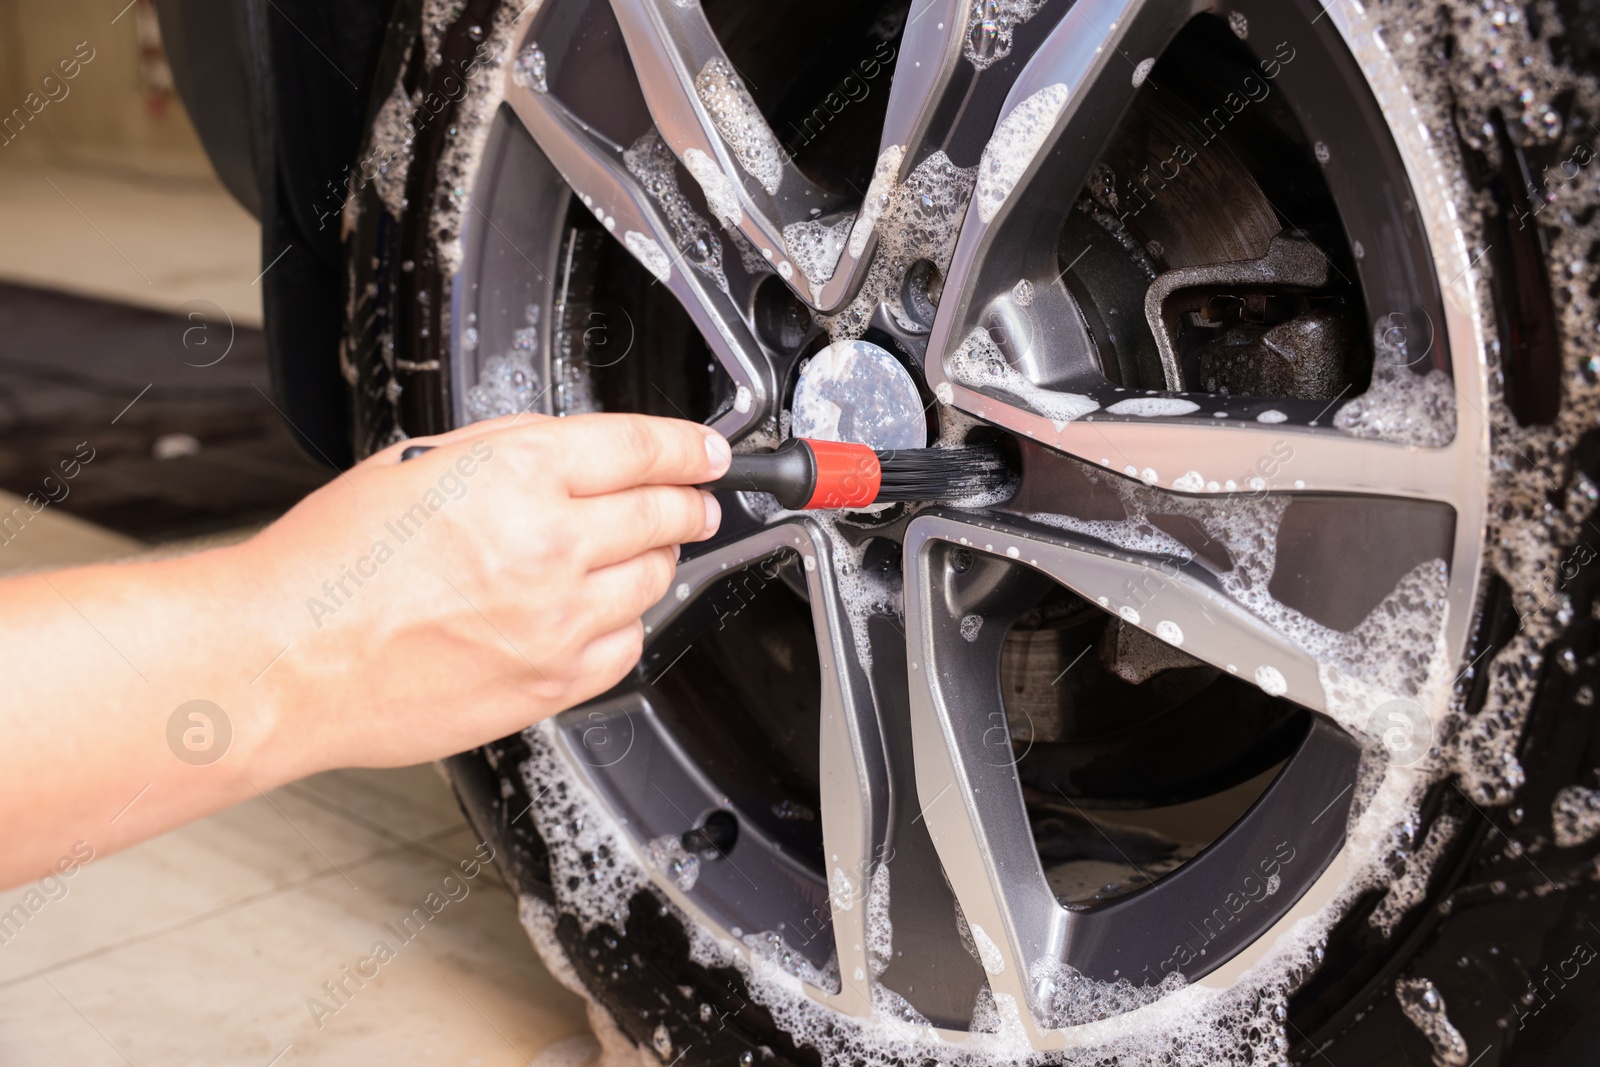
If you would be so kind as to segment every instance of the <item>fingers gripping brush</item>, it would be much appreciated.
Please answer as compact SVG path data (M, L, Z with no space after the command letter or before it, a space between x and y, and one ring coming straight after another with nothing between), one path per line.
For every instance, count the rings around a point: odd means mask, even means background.
M876 503L903 501L950 501L994 494L1006 487L1012 477L998 446L983 444L951 449L908 449L881 452L864 445L792 438L773 452L735 454L726 475L700 488L771 493L785 509L860 509Z
M996 495L1010 484L1012 475L999 448L989 443L950 449L912 449L877 451L865 445L792 438L771 453L734 453L728 472L718 480L699 486L704 489L767 492L788 510L865 508L873 504L903 501L954 501ZM412 460L432 450L433 446L413 445L402 451L400 461Z

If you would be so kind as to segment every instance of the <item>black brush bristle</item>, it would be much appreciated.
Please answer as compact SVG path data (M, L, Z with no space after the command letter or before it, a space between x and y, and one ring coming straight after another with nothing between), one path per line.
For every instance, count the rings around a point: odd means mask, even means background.
M1004 498L1014 479L1000 447L991 443L976 443L958 448L933 448L877 452L881 469L881 486L877 499L882 502L901 501L978 501L995 503Z

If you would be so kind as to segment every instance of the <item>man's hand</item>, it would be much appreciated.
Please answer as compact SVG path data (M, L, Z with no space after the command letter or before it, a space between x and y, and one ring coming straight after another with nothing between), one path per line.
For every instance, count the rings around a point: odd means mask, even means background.
M0 760L0 821L9 828L0 862L0 884L37 877L79 841L100 854L304 775L342 765L400 765L440 757L504 736L607 690L638 662L642 640L641 613L671 589L678 545L712 536L721 521L715 497L692 487L722 475L731 455L723 437L696 423L629 415L502 419L391 447L333 480L257 536L238 545L180 558L81 568L0 582L0 670L11 692L0 716L8 741ZM174 746L184 707L195 700L218 710L218 746L201 759ZM435 446L415 460L400 462L402 448L419 443Z
M721 522L716 497L692 487L724 472L731 454L724 438L703 426L677 420L610 414L485 423L385 450L305 500L242 550L249 572L272 573L284 631L294 631L296 646L274 670L287 704L271 748L273 759L324 766L406 764L450 754L506 734L603 692L635 666L642 646L641 614L671 589L679 544L709 538ZM433 444L433 450L400 464L403 446Z

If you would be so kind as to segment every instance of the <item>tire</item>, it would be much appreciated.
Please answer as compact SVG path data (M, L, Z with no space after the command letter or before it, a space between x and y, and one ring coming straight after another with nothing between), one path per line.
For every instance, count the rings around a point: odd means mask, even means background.
M981 1062L1543 1064L1595 1049L1600 737L1593 730L1600 351L1595 342L1594 46L1580 6L1239 3L765 3L549 0L541 7L469 1L399 9L379 77L383 98L345 210L347 377L358 452L501 413L629 410L709 421L746 449L789 435L798 381L825 391L843 341L923 406L930 446L1000 441L1016 476L1008 499L793 516L757 494L724 495L725 530L682 560L677 590L648 614L645 658L611 694L446 763L463 806L523 895L525 924L546 962L587 998L607 1048L689 1063ZM863 394L833 393L839 432L871 437Z

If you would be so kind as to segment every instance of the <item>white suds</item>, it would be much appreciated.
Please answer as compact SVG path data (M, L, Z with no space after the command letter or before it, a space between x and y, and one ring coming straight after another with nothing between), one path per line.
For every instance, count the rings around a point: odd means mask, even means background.
M1025 278L1017 281L1011 291L1011 300L1020 307L1030 307L1035 299L1035 289L1032 282Z
M536 43L530 42L518 55L513 64L511 76L514 83L541 93L548 93L547 70L547 63L545 55Z
M683 161L686 168L700 186L708 207L723 226L729 228L737 226L744 218L736 184L721 168L713 158L697 148L689 148L684 154Z
M776 195L783 176L782 154L777 140L739 76L727 60L719 56L708 61L696 77L695 89L728 147L743 168L770 194Z
M1158 638L1174 646L1181 646L1184 639L1183 632L1177 623L1163 619L1156 624L1155 633Z
M1421 376L1406 368L1379 361L1374 367L1370 386L1361 396L1340 408L1332 422L1337 428L1354 436L1422 446L1439 447L1449 443L1454 434L1456 421L1455 389L1449 377L1442 370L1434 369Z
M405 193L410 164L413 156L416 130L412 119L416 106L404 88L404 70L397 76L393 90L380 109L372 127L370 156L376 165L371 167L373 184L384 207L397 219L403 216L408 203Z
M1183 989L1187 984L1181 973L1169 972L1159 983L1137 986L1125 978L1110 982L1100 982L1088 978L1069 965L1055 959L1041 958L1030 967L1031 985L1037 992L1042 1024L1048 1028L1063 1028L1088 1024L1125 1014Z
M973 329L959 347L946 360L946 371L951 379L970 388L999 390L1021 400L1037 413L1052 421L1058 431L1074 420L1099 408L1097 401L1083 395L1044 389L1031 381L1006 361L1003 353L987 331L980 326Z
M971 0L963 55L979 70L984 70L1010 53L1016 27L1033 17L1043 6L1044 0Z
M1172 480L1172 487L1180 492L1195 493L1203 491L1206 487L1206 483L1200 472L1191 470Z
M859 259L864 252L868 241L884 209L890 201L891 194L896 184L903 157L903 146L892 145L882 151L876 163L873 174L864 196L862 206L850 232L848 246L851 257Z
M811 220L788 224L783 229L783 239L788 255L814 287L820 287L832 278L844 248L844 243L854 220L847 217L837 220Z
M1254 674L1257 685L1266 693L1273 696L1281 696L1287 692L1287 682L1280 670L1270 665L1261 665L1255 670Z
M1259 413L1256 417L1256 421L1267 424L1277 424L1287 421L1287 415L1280 411L1274 409L1270 409Z
M1454 838L1458 823L1449 815L1440 815L1430 827L1422 846L1414 851L1398 848L1392 851L1393 860L1405 863L1405 872L1390 885L1385 895L1369 917L1369 923L1387 937L1391 935L1403 916L1424 899L1430 878L1445 848Z
M646 843L645 854L650 863L658 870L662 872L681 890L685 892L692 890L697 881L700 871L700 858L685 850L679 834L667 834Z
M624 245L635 258L663 283L670 281L671 262L666 253L654 239L636 231L629 230L624 233Z
M1138 397L1120 401L1106 408L1107 412L1112 414L1151 417L1187 415L1199 410L1199 405L1195 402L1179 398L1153 397Z
M956 168L943 151L934 151L901 182L890 184L875 225L879 241L857 296L839 312L822 319L833 341L862 337L881 303L887 303L896 314L907 270L920 259L932 262L941 272L947 271L971 193L974 170ZM851 240L859 231L859 220Z
M491 357L482 367L477 385L468 391L466 399L467 415L475 421L528 411L539 397L540 379L531 362L532 351L513 351L507 354Z
M435 174L436 201L427 210L429 236L437 252L438 268L446 279L458 271L462 261L461 232L473 180L478 171L494 120L505 94L506 70L511 54L511 33L518 16L538 7L542 0L534 0L519 10L507 5L498 9L486 27L477 52L482 56L475 72L465 79L465 91L458 100L455 119L438 158ZM443 27L456 21L462 10L450 0L430 0L423 19L424 33L436 32L443 36ZM430 49L430 61L437 65L439 52ZM421 91L416 103L425 104Z
M1556 847L1569 848L1586 843L1600 833L1600 791L1582 786L1572 785L1561 789L1553 799L1551 813Z
M1396 982L1395 994L1404 1014L1428 1040L1432 1048L1434 1064L1438 1067L1468 1067L1468 1048L1460 1033L1449 1020L1444 1000L1430 980L1423 978L1407 978Z
M547 721L525 731L531 754L521 770L529 795L543 798L531 810L538 833L549 847L552 886L559 908L576 916L585 931L603 923L620 929L627 919L629 900L647 881L643 870L631 859L615 822L575 779L556 750L554 724Z
M1000 949L987 932L979 924L969 923L969 929L981 964L986 972L992 975L998 975L1004 971L1004 960Z
M635 141L624 153L624 162L629 172L657 204L666 218L673 242L682 258L708 278L725 294L729 290L724 268L722 244L709 222L696 211L679 188L675 157L654 129ZM667 278L640 255L641 261L664 282Z
M867 955L874 976L881 975L893 959L893 928L890 916L890 869L887 863L879 865L873 875L866 905Z
M991 222L1049 135L1069 96L1068 87L1063 83L1056 83L1038 90L1020 103L1000 121L983 151L978 170L975 198L980 218L985 222Z

